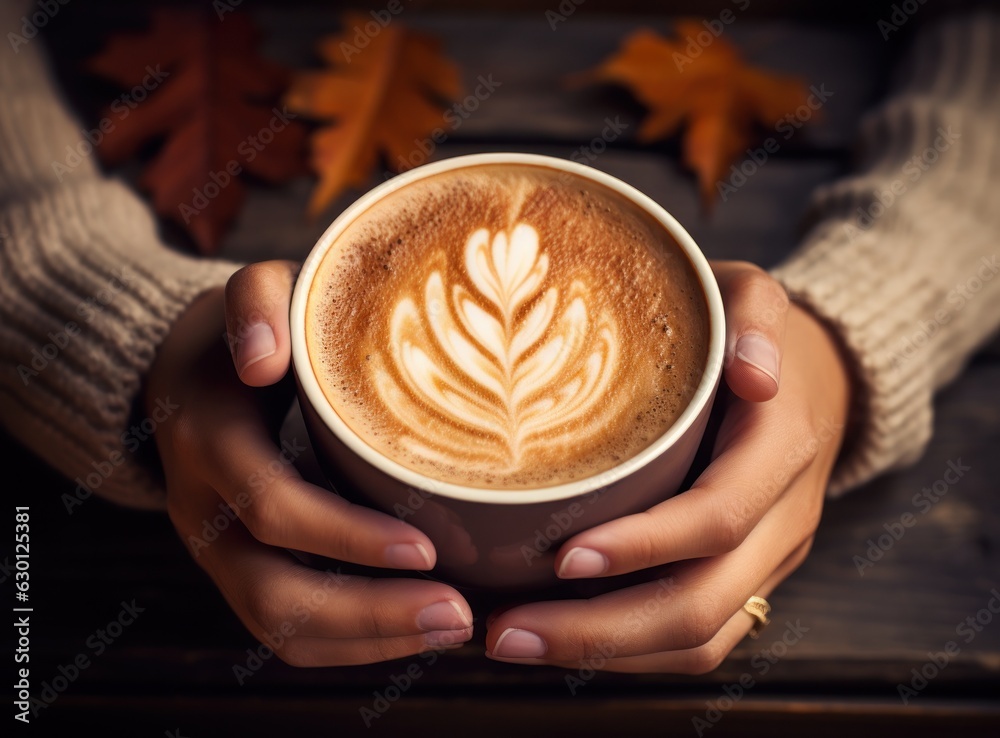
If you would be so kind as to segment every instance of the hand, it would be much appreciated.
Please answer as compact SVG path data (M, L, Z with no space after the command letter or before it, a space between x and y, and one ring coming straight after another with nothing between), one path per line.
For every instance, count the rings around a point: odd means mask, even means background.
M170 518L199 565L209 574L245 626L289 664L304 666L361 664L397 658L466 641L471 637L472 612L463 597L448 585L415 579L369 578L303 567L287 548L370 566L429 570L437 560L433 545L424 534L402 521L347 501L300 478L289 456L272 441L290 400L286 385L252 390L244 384L260 387L277 383L288 372L290 356L288 308L296 267L281 261L248 266L232 276L224 294L220 289L200 297L173 326L151 369L144 397L148 408L165 399L179 406L155 434L165 474ZM226 335L237 337L232 359L223 339Z
M531 603L496 612L488 621L487 656L504 661L628 672L668 672L699 674L714 670L756 622L742 607L752 595L766 596L805 560L820 518L825 489L842 439L849 393L847 373L831 336L814 318L797 306L789 307L785 290L761 270L746 263L720 262L713 265L723 293L728 326L725 380L731 395L721 388L719 402L726 403L710 464L690 489L641 513L614 520L575 535L561 546L554 563L561 578L576 578L618 575L674 562L669 577L588 599Z

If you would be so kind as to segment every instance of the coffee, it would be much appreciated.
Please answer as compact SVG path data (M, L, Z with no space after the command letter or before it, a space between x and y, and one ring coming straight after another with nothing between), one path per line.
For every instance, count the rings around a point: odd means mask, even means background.
M640 452L671 426L692 398L705 369L709 333L705 295L689 261L664 227L624 196L576 175L528 164L487 164L440 173L411 183L376 202L342 232L323 257L310 288L306 308L306 342L309 359L326 399L350 428L380 454L434 479L480 488L513 489L545 487L585 478L613 467Z

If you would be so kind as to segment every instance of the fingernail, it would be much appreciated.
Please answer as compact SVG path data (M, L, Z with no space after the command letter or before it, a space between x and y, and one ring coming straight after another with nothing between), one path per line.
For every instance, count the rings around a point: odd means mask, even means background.
M277 348L274 332L268 323L255 323L246 330L245 335L240 336L236 346L236 361L238 370L241 374L250 366L274 354Z
M770 341L762 336L755 334L748 334L740 337L737 342L735 356L750 364L766 374L778 385L778 365L776 348Z
M458 603L452 600L445 600L428 605L418 613L416 621L419 628L426 631L457 630L469 628L472 624Z
M444 648L461 646L471 638L472 634L472 628L470 627L463 630L453 630L433 631L424 635L424 644L433 648Z
M582 547L575 547L569 551L562 561L557 574L561 578L579 578L599 576L609 569L609 561L604 555L595 550Z
M507 658L539 658L547 652L547 645L541 637L530 631L513 628L509 628L501 634L492 650L492 655Z
M385 558L389 567L401 569L410 569L423 570L431 568L431 559L425 547L421 544L392 544L385 549Z

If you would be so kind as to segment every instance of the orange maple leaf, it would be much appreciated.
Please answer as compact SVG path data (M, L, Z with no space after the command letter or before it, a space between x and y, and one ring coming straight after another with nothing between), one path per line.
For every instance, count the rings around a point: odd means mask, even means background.
M110 128L96 151L109 166L123 162L148 141L165 140L142 174L138 185L151 192L157 212L173 220L189 232L202 252L213 253L245 200L244 172L276 183L304 173L304 127L274 105L289 79L283 68L257 55L258 33L245 15L229 14L223 21L208 13L189 10L156 9L148 32L113 35L103 51L89 61L89 69L131 90L103 111Z
M462 91L457 67L440 53L440 43L431 37L408 30L395 21L368 37L363 49L355 45L358 32L371 18L355 14L345 15L342 32L322 39L317 50L329 69L298 72L284 100L290 109L311 118L332 123L311 133L310 164L320 178L308 206L309 215L316 216L347 187L365 186L381 154L392 171L403 171L413 166L413 155L439 129L443 132L450 128L441 101L456 99Z
M672 136L686 121L687 129L682 142L683 163L696 173L704 206L709 210L714 200L716 184L722 180L726 171L754 141L757 126L773 127L785 116L807 102L809 91L800 79L776 74L747 65L734 46L724 38L718 36L697 55L689 54L686 42L666 39L646 28L629 36L617 52L594 69L576 76L576 83L611 82L627 87L650 111L638 130L637 140L646 143ZM699 37L705 29L701 22L685 20L675 23L676 35L685 40Z

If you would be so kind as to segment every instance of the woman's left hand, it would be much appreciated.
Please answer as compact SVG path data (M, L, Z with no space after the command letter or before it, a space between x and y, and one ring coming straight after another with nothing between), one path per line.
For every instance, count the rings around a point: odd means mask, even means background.
M496 612L488 623L487 656L501 661L628 672L668 672L698 674L714 670L757 622L742 608L753 595L765 597L804 561L819 523L826 486L841 444L848 405L849 383L846 369L829 332L802 308L789 305L784 289L757 266L738 262L717 262L713 266L722 290L728 326L725 378L730 396L718 398L727 404L709 465L691 488L645 511L603 524L573 536L560 547L554 564L562 579L612 576L671 563L669 577L587 599L538 602Z

